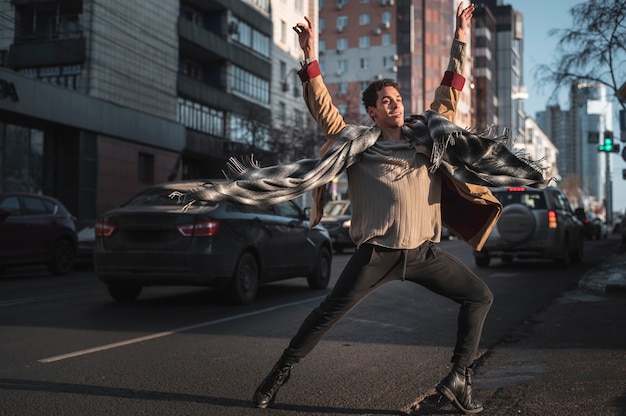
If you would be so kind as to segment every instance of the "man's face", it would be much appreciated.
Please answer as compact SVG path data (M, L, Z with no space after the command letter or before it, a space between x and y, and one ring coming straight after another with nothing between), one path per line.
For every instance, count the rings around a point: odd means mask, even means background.
M382 128L389 127L401 127L404 123L404 108L401 95L397 89L391 86L387 86L376 92L378 96L376 103L376 107L371 106L367 108L368 115L373 119L377 126Z

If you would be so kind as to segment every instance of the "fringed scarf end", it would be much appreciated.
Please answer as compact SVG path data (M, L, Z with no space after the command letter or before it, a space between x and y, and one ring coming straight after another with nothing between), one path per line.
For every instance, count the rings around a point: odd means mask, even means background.
M431 165L429 169L431 173L432 172L436 171L440 166L446 151L447 147L455 144L455 137L457 133L452 132L442 137L434 138L433 141L431 153Z
M254 155L251 155L247 158L243 158L241 161L234 157L230 157L227 163L227 171L222 171L227 180L232 181L237 179L243 176L247 172L252 169L257 169L261 168L260 162L257 161L254 157Z

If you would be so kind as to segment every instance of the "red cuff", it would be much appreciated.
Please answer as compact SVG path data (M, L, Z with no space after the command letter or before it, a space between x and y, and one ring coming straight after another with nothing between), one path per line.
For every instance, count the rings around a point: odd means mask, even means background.
M311 62L307 65L302 68L298 73L300 78L303 83L308 81L313 78L321 75L321 71L317 60Z
M465 82L465 78L459 74L451 71L446 71L442 80L441 85L449 86L457 90L462 90Z

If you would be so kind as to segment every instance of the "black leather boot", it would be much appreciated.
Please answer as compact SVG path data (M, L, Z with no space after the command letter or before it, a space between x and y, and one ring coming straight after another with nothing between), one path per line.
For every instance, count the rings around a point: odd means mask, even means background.
M440 398L440 404L444 397L450 401L456 408L465 413L473 414L483 412L483 405L472 398L472 367L454 367L450 374L443 379L436 387L437 392L444 396Z
M290 364L281 359L276 363L271 371L259 386L255 392L253 399L254 406L258 408L264 408L273 403L279 388L289 380L292 364Z

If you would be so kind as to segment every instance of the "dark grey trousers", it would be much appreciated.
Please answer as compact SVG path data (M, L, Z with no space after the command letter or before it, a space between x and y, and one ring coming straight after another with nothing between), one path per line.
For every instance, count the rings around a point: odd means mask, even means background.
M389 249L371 245L363 245L357 249L349 261L331 292L306 318L297 333L292 339L282 358L289 363L295 363L307 355L317 344L328 330L362 300L377 288L390 281L403 279L417 283L440 295L444 296L460 304L458 319L457 339L453 354L452 361L458 366L467 367L473 362L481 336L484 321L493 300L493 295L485 284L467 267L453 256L440 249L431 242L426 242L416 249L408 250Z

